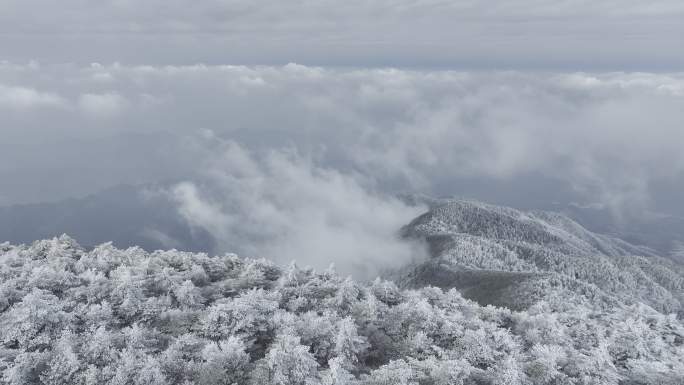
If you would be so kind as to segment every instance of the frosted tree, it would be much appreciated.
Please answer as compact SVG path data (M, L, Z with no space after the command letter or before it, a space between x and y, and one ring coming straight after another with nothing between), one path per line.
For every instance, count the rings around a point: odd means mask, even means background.
M66 331L59 339L56 343L54 349L51 353L51 359L47 362L47 366L40 375L41 382L46 385L57 385L73 383L77 383L78 374L82 369L82 365L73 347L75 337L70 332Z
M353 305L359 301L360 290L350 277L348 277L338 286L334 297L327 299L328 304L333 310L344 316L348 315L351 313Z
M127 385L136 383L136 379L140 372L141 365L145 360L144 354L134 349L130 349L126 348L121 353L120 358L116 364L113 375L110 381L111 385Z
M527 378L525 374L516 358L512 356L506 356L488 370L490 375L492 385L524 385L528 383Z
M331 271L321 273L292 266L285 271L265 261L243 260L233 255L211 256L173 251L148 253L138 248L119 250L108 244L87 252L67 240L60 239L19 246L0 244L0 383L14 385L76 384L169 385L211 384L378 385L384 384L455 385L475 384L528 385L574 384L615 385L621 382L649 385L684 384L684 326L676 314L667 315L634 299L633 305L606 298L596 286L582 286L578 293L566 289L570 281L555 278L529 290L550 293L523 312L468 301L456 290L445 291L432 287L406 291L387 281L360 283L338 277ZM647 283L656 277L663 286L643 286L644 295L660 296L684 287L684 279L670 260L650 270L652 261L635 257L621 263L630 274L606 277L627 282L636 277ZM573 269L582 274L591 274L596 264L581 266L572 261Z
M30 351L42 347L49 346L61 330L63 325L67 324L72 317L62 309L64 303L57 297L47 291L39 289L34 289L25 296L22 301L13 305L0 319L0 327L2 331L2 341L6 344L15 344Z
M279 312L278 317L283 320L278 322L278 327L281 332L300 336L302 345L310 346L310 351L314 356L320 365L324 365L334 355L333 351L337 329L337 317L328 311L321 315L315 312L311 311L292 317L292 313Z
M366 349L368 344L365 338L358 335L357 329L353 319L349 317L347 317L338 322L338 330L334 342L334 352L337 358L341 359L341 363L348 369L353 369L358 363L358 358Z
M418 385L417 376L410 364L403 360L394 360L373 371L369 377L365 382L369 385Z
M40 373L47 368L47 363L49 354L41 352L25 352L17 355L14 359L12 365L5 369L2 377L2 383L9 385L31 385L40 383Z
M203 305L204 299L201 294L200 290L195 286L191 280L185 280L182 284L177 287L173 291L176 299L180 305L181 308L186 309L192 309Z
M321 382L322 385L359 385L360 381L344 367L344 359L339 357L335 357L328 362L329 369L323 372Z
M121 266L112 272L116 285L111 294L114 301L117 306L115 308L119 316L127 322L132 322L135 318L142 310L145 299L144 288L144 284L131 268Z
M190 333L186 333L177 337L170 345L159 357L160 364L169 382L175 384L180 384L186 381L194 381L199 375L199 370L203 362L202 352L210 341Z
M565 354L561 346L553 345L535 345L530 351L531 360L527 364L525 371L535 385L548 384L553 383L553 381L559 381L566 377L560 370L566 359Z
M436 385L463 385L466 380L469 379L474 368L468 364L465 360L455 359L444 359L433 357L428 357L427 359L419 361L413 361L414 365L423 372L423 383L428 383Z
M224 341L208 343L201 352L202 362L199 369L199 384L210 385L220 385L241 384L245 382L249 368L249 357L245 350L244 343L238 338L233 336Z
M308 347L301 345L298 337L287 335L280 335L273 343L264 359L259 363L256 369L252 380L254 384L291 385L309 385L318 383L318 374L317 372L318 364L315 359L308 351Z
M164 385L168 384L168 382L157 359L151 356L146 356L137 376L135 377L134 381L134 385Z
M116 361L118 357L118 353L115 346L116 341L113 335L103 326L101 326L96 329L84 333L86 337L81 348L81 356L89 363L100 367L108 365Z

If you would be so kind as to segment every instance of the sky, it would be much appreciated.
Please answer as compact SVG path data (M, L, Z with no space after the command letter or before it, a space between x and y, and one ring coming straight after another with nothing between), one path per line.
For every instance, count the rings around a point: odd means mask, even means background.
M603 208L619 221L666 215L684 217L680 193L684 188L684 3L677 1L440 1L436 0L320 1L82 1L5 0L0 7L0 206L46 202L84 196L116 185L162 183L162 192L177 204L178 213L192 225L212 233L224 250L295 259L341 261L353 270L369 259L408 261L416 252L394 237L398 229L422 211L395 198L398 193L421 193L434 196L462 195L523 208L545 208L556 204Z
M680 70L684 62L680 39L684 34L684 5L678 0L641 1L635 0L567 0L551 1L529 0L374 0L297 0L284 2L276 0L105 0L96 2L80 0L4 0L0 6L0 43L5 59L15 62L34 60L44 62L109 63L117 61L129 64L176 65L197 63L282 65L292 62L308 65L335 66L414 67L476 69L532 69L658 71Z

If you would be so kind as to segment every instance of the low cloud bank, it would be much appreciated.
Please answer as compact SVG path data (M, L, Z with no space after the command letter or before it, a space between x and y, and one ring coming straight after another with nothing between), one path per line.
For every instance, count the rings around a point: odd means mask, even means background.
M2 178L23 169L3 194L10 201L56 199L73 195L82 189L84 175L99 182L88 184L94 191L106 185L192 177L212 155L196 141L208 130L218 139L235 141L251 151L293 149L314 165L376 181L379 189L436 192L437 186L458 187L459 178L483 177L507 181L532 172L562 181L592 201L620 210L647 205L656 181L681 181L684 170L683 133L684 76L678 74L617 73L613 74L421 71L386 69L335 70L290 64L282 67L207 66L132 66L94 64L90 67L0 64L0 108L5 116L3 160L14 167L0 167ZM42 194L24 183L30 174L51 182L54 190ZM126 157L110 150L125 145ZM57 179L47 164L63 170ZM87 152L81 157L67 155L79 151ZM89 173L94 167L105 172Z
M398 192L421 192L434 195L459 194L475 179L516 187L492 193L493 201L506 204L508 195L521 195L527 208L562 195L572 204L604 208L626 221L652 209L684 216L684 207L674 194L684 183L684 129L684 78L683 74L627 73L576 73L413 71L390 69L328 69L291 64L280 67L211 66L135 66L94 64L87 67L0 63L0 107L5 121L0 149L0 180L13 180L0 193L5 204L53 200L82 195L116 184L187 180L172 191L181 212L192 224L212 231L225 249L241 248L243 253L303 261L311 254L322 257L305 263L319 266L323 261L346 261L343 270L366 269L366 260L377 256L404 261L413 253L393 237L395 231L419 212L389 197ZM565 194L548 193L549 186Z

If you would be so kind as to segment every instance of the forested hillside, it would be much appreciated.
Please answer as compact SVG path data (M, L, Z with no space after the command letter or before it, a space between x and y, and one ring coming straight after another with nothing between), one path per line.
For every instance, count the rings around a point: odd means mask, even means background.
M664 313L682 313L684 298L684 265L660 256L653 250L631 244L619 239L593 233L561 214L537 211L527 212L470 201L456 200L431 200L431 209L403 229L406 236L423 240L427 243L432 258L421 266L410 266L399 272L397 280L406 286L419 287L432 284L445 288L458 287L464 294L485 304L489 303L516 308L525 308L541 298L562 294L568 297L579 295L592 298L595 303L623 302L628 304L645 303Z
M146 252L138 248L120 250L107 243L87 252L71 239L65 236L24 246L0 244L0 384L389 384L681 384L684 379L684 326L675 315L659 312L648 305L621 301L605 304L573 291L555 297L552 292L521 310L481 305L462 296L457 290L428 287L404 291L391 282L379 279L365 284L339 276L334 272L276 266L266 261L174 251ZM557 240L540 235L534 240L553 245ZM526 238L507 229L503 234L512 238Z

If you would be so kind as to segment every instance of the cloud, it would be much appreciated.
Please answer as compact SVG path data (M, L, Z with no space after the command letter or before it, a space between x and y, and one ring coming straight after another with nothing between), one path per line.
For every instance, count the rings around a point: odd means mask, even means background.
M0 40L4 56L15 61L36 58L47 63L110 61L120 60L131 63L186 64L198 62L283 64L294 59L308 64L368 66L457 66L461 68L632 69L651 70L681 68L684 58L680 45L683 28L684 5L678 0L660 0L655 2L598 0L590 2L577 0L550 3L531 0L493 0L485 2L424 0L340 1L210 0L197 4L181 1L148 0L142 1L107 0L96 3L73 0L63 0L58 5L48 0L5 0L0 18Z
M0 84L0 107L10 108L17 110L45 107L63 107L67 104L65 99L56 94L48 92L42 92L29 87L13 86L8 86Z
M581 204L598 203L628 217L658 203L659 196L672 196L676 182L684 179L684 132L681 128L684 76L680 73L477 72L383 69L330 69L292 64L284 66L127 66L119 64L86 66L14 65L0 66L0 83L10 78L24 89L52 90L70 103L103 115L84 115L82 108L42 111L11 120L4 127L4 140L0 145L0 179L16 181L2 192L11 203L57 199L87 193L120 183L143 183L170 180L195 180L209 165L217 152L206 143L227 141L238 143L250 156L243 157L245 169L256 168L257 175L277 179L272 165L259 154L295 151L299 161L288 160L285 164L307 164L316 179L320 170L333 171L367 189L387 195L405 191L442 195L470 193L509 205L513 196L527 208L560 199ZM669 202L669 210L684 212L684 205ZM51 187L49 191L36 187L36 180ZM110 80L103 83L99 74L106 74ZM94 122L91 116L108 116Z
M203 184L187 182L176 185L171 193L179 205L180 213L192 224L208 231L218 240L222 251L239 252L244 255L266 257L284 264L292 261L324 270L333 262L340 272L370 279L382 269L402 266L414 259L423 258L424 254L420 246L399 238L399 229L426 209L419 207L409 207L395 198L375 192L361 185L357 177L310 164L295 153L280 150L268 151L259 157L232 141L219 144L213 143L212 160L206 168Z
M468 194L501 203L537 207L548 201L599 205L628 220L654 207L684 214L676 186L684 186L683 74L666 72L683 67L684 4L678 0L644 1L572 0L551 4L534 0L453 1L429 0L343 1L209 0L198 3L158 0L105 0L100 2L29 0L5 0L0 15L0 41L6 61L0 62L0 109L16 112L4 114L0 150L0 180L11 180L1 191L7 205L80 196L121 183L179 183L172 192L181 213L194 225L211 231L223 249L288 260L294 258L319 267L331 261L343 261L342 271L376 270L375 259L391 257L403 262L415 253L392 235L417 212L390 197L397 192L421 192L434 195ZM172 245L175 241L151 230L144 235ZM263 63L264 65L211 65L226 63Z
M94 94L90 93L87 93L80 96L79 99L78 104L81 110L86 114L93 117L110 117L122 112L127 104L127 100L121 96L115 93Z

